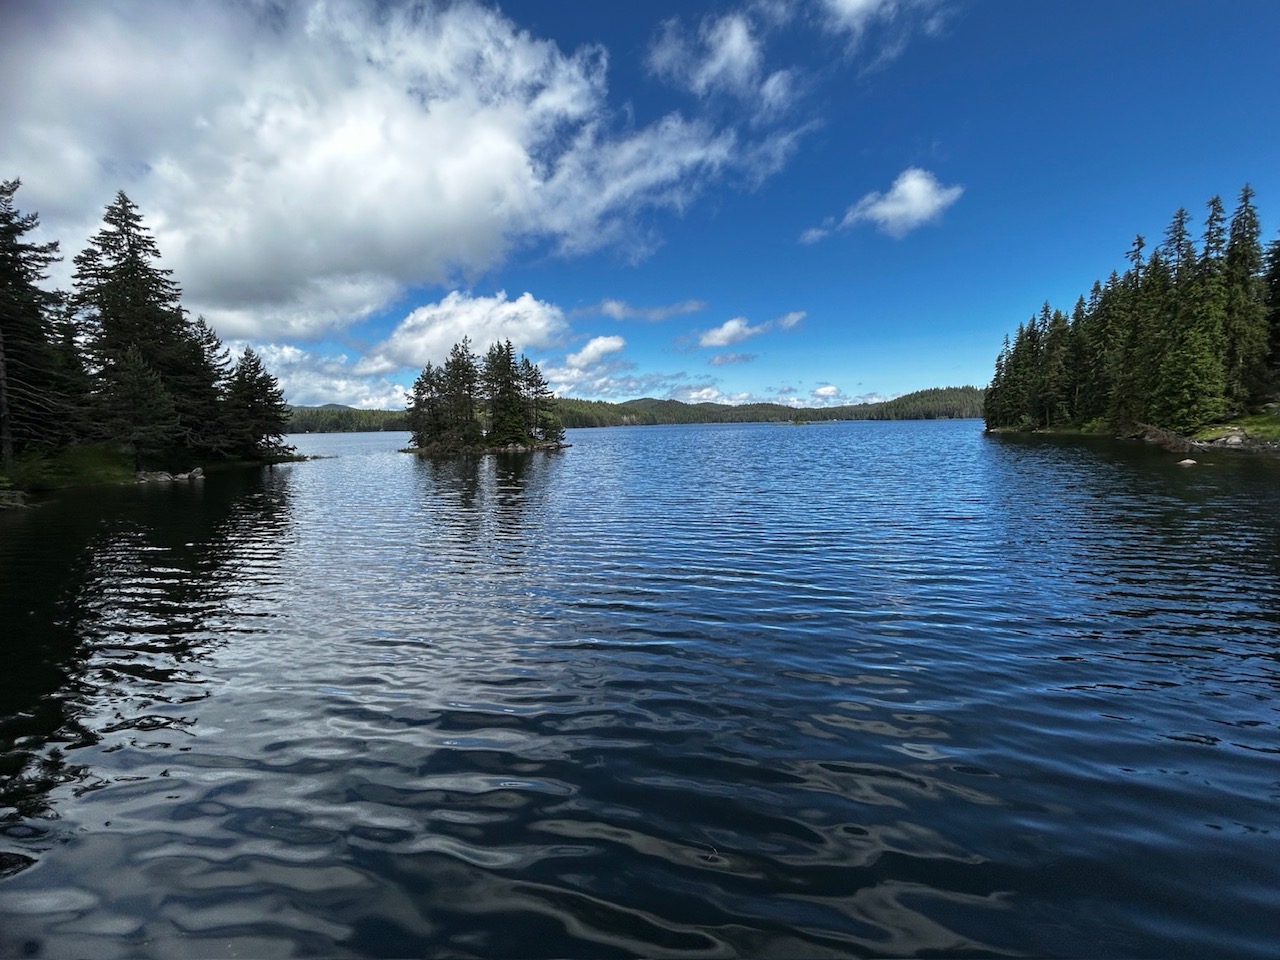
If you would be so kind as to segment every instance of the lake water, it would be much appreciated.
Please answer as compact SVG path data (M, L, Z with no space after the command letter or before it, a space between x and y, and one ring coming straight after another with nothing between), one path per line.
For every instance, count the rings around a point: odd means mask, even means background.
M977 421L625 428L571 431L568 451L438 464L397 453L405 434L293 437L301 450L331 459L216 475L191 485L66 492L38 510L0 516L0 957L411 956L648 957L993 955L1272 957L1280 932L1280 461L1220 454L1180 469L1175 455L1137 444L984 436Z

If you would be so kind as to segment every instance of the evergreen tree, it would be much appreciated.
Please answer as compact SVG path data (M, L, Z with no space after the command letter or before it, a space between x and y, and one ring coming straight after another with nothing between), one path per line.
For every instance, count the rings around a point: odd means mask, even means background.
M1273 398L1280 392L1280 239L1274 241L1268 246L1267 257L1267 266L1264 282L1269 334L1269 357L1270 361L1268 391Z
M286 453L290 449L281 442L289 421L289 412L277 380L268 372L252 349L246 348L232 373L227 399L228 416L232 426L229 448L233 454L250 459L257 459Z
M406 417L414 446L424 450L457 451L485 444L488 448L562 441L565 432L554 410L553 397L539 369L523 356L517 357L510 341L492 344L482 362L471 353L469 338L453 346L443 368L427 363L407 395Z
M501 344L492 344L485 357L481 374L484 389L488 424L486 442L492 446L527 443L530 433L526 428L524 413L524 400L519 379L519 367L511 340Z
M1240 412L1264 391L1266 380L1266 358L1269 351L1269 336L1262 278L1263 260L1260 225L1252 201L1255 193L1247 183L1242 189L1237 208L1232 216L1225 254L1225 359L1227 400L1234 412Z
M160 457L180 436L180 428L172 399L158 375L150 368L138 347L130 345L112 366L105 386L101 409L106 413L106 428L111 436L125 444L133 454L135 470L141 470L146 463Z
M184 425L185 443L194 453L220 455L229 451L234 427L225 401L231 385L231 362L228 350L203 317L199 316L190 327L181 344L168 380L180 421Z
M1067 319L1060 310L1054 310L1043 323L1044 335L1043 339L1042 380L1043 426L1050 429L1065 426L1072 422L1071 399L1075 391L1075 371L1071 365L1072 351L1070 329Z
M452 347L444 366L445 433L441 440L452 446L476 446L483 440L483 429L476 415L476 405L479 377L477 359L471 351L469 338L464 337L462 341Z
M154 239L143 223L138 209L121 190L104 214L104 225L75 259L75 306L83 311L85 324L91 336L92 358L96 366L104 369L119 361L131 347L136 347L145 361L161 377L170 367L183 339L183 312L179 302L180 290L170 278L172 271L156 266L160 254Z
M135 204L121 191L105 210L104 225L75 259L75 294L72 302L81 312L90 342L90 360L95 375L110 378L114 367L128 350L135 347L172 397L181 427L178 442L197 453L217 453L227 449L226 424L219 402L227 380L227 361L220 342L202 318L191 324L180 302L180 290L171 278L172 271L156 265L161 255Z
M68 397L62 391L60 338L54 317L60 297L42 290L38 284L47 278L47 268L59 259L57 243L33 244L23 238L38 226L38 214L20 214L13 202L20 180L0 182L0 469L12 470L16 452L31 443L63 437L68 415Z
M412 390L407 396L407 425L411 435L411 444L419 448L426 448L445 435L445 401L446 395L443 369L428 362L415 381Z

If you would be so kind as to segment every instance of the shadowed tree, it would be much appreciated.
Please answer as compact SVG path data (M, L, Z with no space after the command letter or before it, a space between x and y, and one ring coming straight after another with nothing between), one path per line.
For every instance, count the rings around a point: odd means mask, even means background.
M266 370L257 354L247 347L232 373L227 399L228 414L231 425L230 450L233 454L249 459L256 459L280 454L289 451L282 441L289 419L289 412L277 380Z
M17 179L0 183L0 469L12 470L16 452L26 444L63 437L68 420L67 397L59 391L61 361L56 312L60 297L41 289L38 284L47 278L47 268L59 259L57 242L38 244L28 243L24 236L39 226L38 214L20 214L13 201L21 182Z

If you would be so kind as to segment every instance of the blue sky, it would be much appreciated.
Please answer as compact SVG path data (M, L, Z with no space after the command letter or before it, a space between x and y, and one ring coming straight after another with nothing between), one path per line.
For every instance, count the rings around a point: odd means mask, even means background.
M932 386L986 383L1002 337L1047 300L1064 309L1122 262L1135 232L1156 242L1179 205L1199 216L1214 193L1231 209L1245 181L1255 188L1266 240L1280 227L1279 4L1266 0L1215 3L1172 0L768 0L608 3L591 0L509 0L505 3L207 2L26 2L0 9L0 177L21 177L20 209L41 214L44 234L63 243L60 284L118 188L138 203L191 310L203 314L231 347L258 349L293 403L397 408L417 371L466 333L479 349L508 336L565 395L615 400L644 396L820 405L886 397Z

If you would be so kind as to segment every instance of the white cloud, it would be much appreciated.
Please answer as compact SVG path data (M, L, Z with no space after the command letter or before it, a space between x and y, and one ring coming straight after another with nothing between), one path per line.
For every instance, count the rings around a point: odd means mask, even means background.
M759 136L671 114L648 126L619 127L607 103L607 52L593 45L568 53L521 30L493 7L470 0L444 4L376 5L350 0L303 0L289 4L194 2L186 4L67 2L2 5L0 31L8 39L0 65L0 167L24 179L24 208L40 211L46 231L73 253L98 226L103 207L120 187L138 204L186 295L184 302L228 335L305 337L333 331L384 306L408 285L459 283L500 263L514 246L546 241L568 255L614 244L639 257L659 242L638 220L645 210L684 210L710 182L728 172L742 172L750 184L778 169L794 148L794 132ZM717 77L727 81L752 66L751 36L729 23L714 33Z
M795 72L786 68L765 74L763 34L780 21L771 7L765 6L702 19L693 36L678 17L665 21L650 48L648 66L656 76L687 89L702 99L723 93L752 104L758 112L756 121L776 117L791 108L796 98Z
M841 392L837 386L827 384L810 391L815 399L824 400L830 399L841 396Z
M354 367L356 374L377 375L407 368L422 368L428 361L438 364L443 362L452 346L470 336L473 349L482 354L492 343L510 340L517 351L548 346L568 330L562 311L556 305L537 300L527 291L515 300L508 300L504 291L490 297L477 297L454 290L439 302L417 308L399 323L387 339L374 347Z
M362 376L356 373L346 356L326 356L288 344L272 343L251 343L236 340L227 342L234 356L238 357L246 346L251 346L278 381L287 402L293 405L310 406L338 403L365 409L404 409L407 385L382 377Z
M768 329L768 324L762 324L752 327L744 317L735 317L712 329L704 332L699 339L699 345L703 347L725 347L745 340L761 333Z
M942 212L956 202L964 192L963 186L957 185L944 187L930 171L912 167L905 170L898 176L887 193L870 192L849 208L838 225L833 218L826 218L821 226L808 229L801 234L799 242L809 244L818 242L838 231L846 230L861 222L873 222L884 232L896 238L901 238L914 229L941 216Z
M705 301L693 299L683 301L663 307L637 307L615 299L605 299L598 304L573 310L573 314L601 314L616 320L639 319L651 322L660 322L675 316L704 311L708 305Z
M597 363L606 355L620 351L626 346L626 340L620 336L601 336L593 338L582 350L566 356L566 362L569 366L577 368L589 367Z
M708 360L708 364L714 366L719 366L751 362L757 358L757 354L729 353L715 355Z
M894 237L901 237L911 230L939 216L963 194L963 186L943 187L931 172L917 168L908 168L899 175L888 192L884 194L872 192L864 196L846 213L845 222L851 224L863 221L873 221L885 232Z
M821 20L827 31L847 37L851 52L870 46L867 70L874 70L894 60L905 50L912 35L917 29L929 36L937 36L942 30L946 17L945 10L939 11L943 0L821 0ZM877 36L873 46L866 40L873 30Z
M735 317L716 327L702 333L699 338L699 347L722 347L741 342L775 328L786 330L792 329L807 315L805 311L792 311L782 316L753 326L743 317ZM729 354L723 356L727 359L713 358L710 362L714 363L739 362L744 355Z
M869 24L878 19L892 19L902 4L897 0L821 0L829 27L859 36L865 31Z

